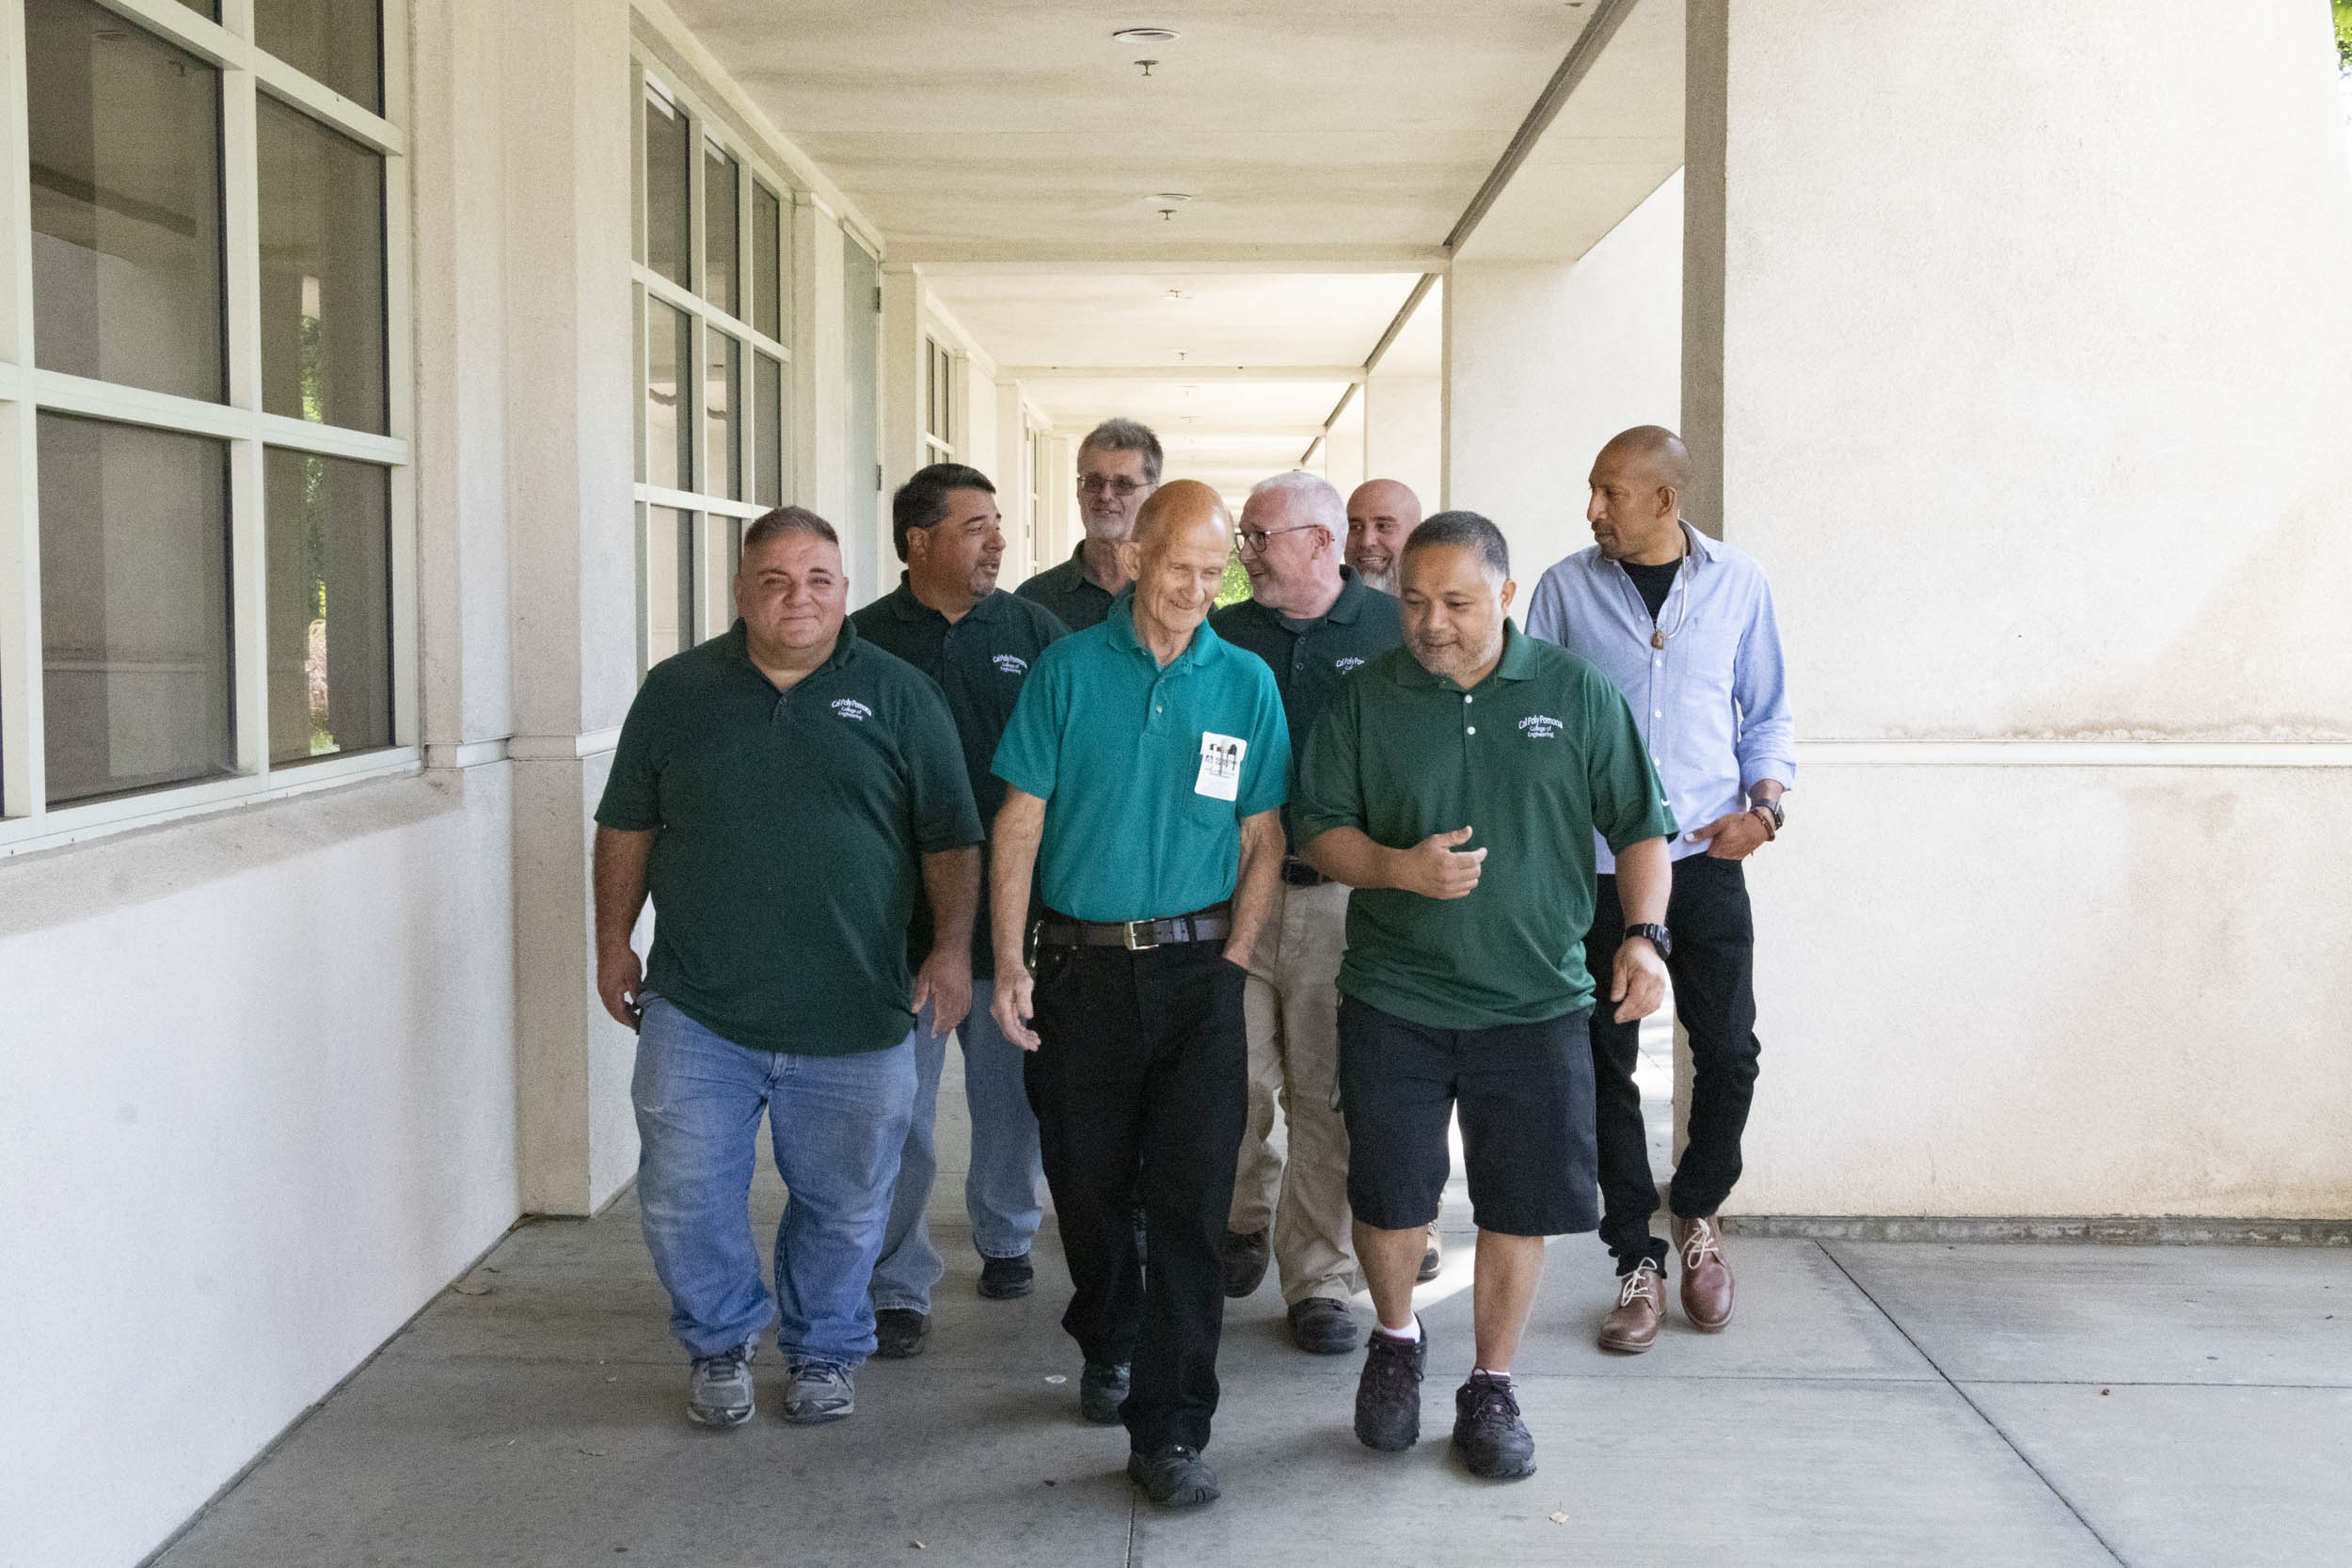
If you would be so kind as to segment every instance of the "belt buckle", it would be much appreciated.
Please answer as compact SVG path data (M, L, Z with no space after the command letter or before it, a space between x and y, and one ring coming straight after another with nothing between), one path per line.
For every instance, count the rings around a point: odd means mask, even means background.
M1138 927L1148 934L1157 922L1149 920L1122 922L1125 947L1132 952L1154 950L1159 944L1156 939L1137 941Z

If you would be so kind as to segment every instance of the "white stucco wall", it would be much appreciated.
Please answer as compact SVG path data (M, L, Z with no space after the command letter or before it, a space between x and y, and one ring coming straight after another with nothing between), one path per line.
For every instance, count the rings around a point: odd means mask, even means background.
M1692 439L1720 456L1724 534L1763 560L1776 586L1803 745L1789 832L1755 868L1765 1068L1737 1208L1785 1212L2344 1214L2352 1197L2352 931L2344 891L2352 863L2331 831L2352 794L2352 202L2324 7L2189 5L1886 7L1855 0L1712 0L1691 7Z
M84 1568L136 1561L502 1232L517 1212L508 768L496 765L345 788L0 863L0 974L8 977L0 1061L0 1556L13 1568Z
M1635 424L1678 422L1681 372L1681 181L1673 176L1576 262L1479 261L1474 237L1448 277L1446 355L1447 504L1490 515L1511 542L1515 573L1525 593L1549 564L1591 542L1582 518L1591 460L1607 438Z

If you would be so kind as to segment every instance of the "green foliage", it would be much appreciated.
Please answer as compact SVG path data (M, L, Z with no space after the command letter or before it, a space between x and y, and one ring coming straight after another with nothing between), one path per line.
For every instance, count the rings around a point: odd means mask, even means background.
M1248 575L1237 555L1231 555L1228 560L1223 578L1215 604L1219 608L1248 598L1250 594L1250 586Z
M2332 8L2337 46L2339 51L2340 71L2352 75L2352 0L2333 0Z

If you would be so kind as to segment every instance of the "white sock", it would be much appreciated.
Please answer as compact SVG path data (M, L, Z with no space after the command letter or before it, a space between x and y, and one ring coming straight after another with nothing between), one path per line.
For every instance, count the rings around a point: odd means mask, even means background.
M1484 1375L1494 1381L1507 1384L1510 1380L1510 1375L1507 1371L1500 1372L1495 1372L1483 1368L1473 1368L1473 1375Z
M1418 1343L1423 1336L1417 1315L1408 1319L1407 1324L1403 1327L1391 1327L1383 1320L1379 1324L1379 1332L1391 1338Z

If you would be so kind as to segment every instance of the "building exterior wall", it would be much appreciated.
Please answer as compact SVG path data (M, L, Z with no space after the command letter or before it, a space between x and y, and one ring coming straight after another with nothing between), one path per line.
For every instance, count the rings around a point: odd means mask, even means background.
M1692 6L1687 434L1710 466L1692 508L1764 562L1775 584L1802 743L1789 834L1754 867L1764 1066L1738 1207L1775 1212L2328 1215L2352 1201L2352 932L2339 917L2346 858L2326 829L2352 796L2352 199L2323 7L2043 7L2018 0L1939 11L1807 0Z

